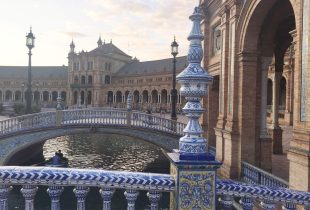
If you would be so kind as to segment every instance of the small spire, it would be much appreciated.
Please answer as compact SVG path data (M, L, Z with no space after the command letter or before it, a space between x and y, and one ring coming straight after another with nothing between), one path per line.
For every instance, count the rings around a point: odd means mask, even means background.
M70 49L71 51L70 52L74 53L75 45L72 37L72 40L70 44Z
M99 35L99 40L97 41L98 47L102 46L103 43L102 42L101 35Z

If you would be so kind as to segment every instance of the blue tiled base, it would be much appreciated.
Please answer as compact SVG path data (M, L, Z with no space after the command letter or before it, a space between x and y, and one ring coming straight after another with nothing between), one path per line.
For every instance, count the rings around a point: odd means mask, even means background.
M179 155L179 160L182 160L187 161L185 160L194 161L215 161L215 156L209 153L197 155L188 154L184 153L180 153L179 150L174 149L173 151L174 153L178 153Z

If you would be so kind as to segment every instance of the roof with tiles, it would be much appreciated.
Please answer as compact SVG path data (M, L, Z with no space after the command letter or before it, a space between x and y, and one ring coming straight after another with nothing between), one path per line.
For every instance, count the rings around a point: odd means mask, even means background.
M147 74L150 75L162 73L167 73L167 74L172 72L173 64L173 58L168 58L170 59L166 59L158 60L141 62L137 60L133 60L133 62L129 64L128 64L119 70L116 74L116 76L130 76ZM184 69L188 64L186 55L181 57L177 57L176 66L176 70L178 71Z
M32 77L34 80L37 79L42 79L51 80L55 79L59 80L59 79L63 80L67 80L67 75L68 71L67 70L67 66L33 66L32 69ZM5 79L27 79L28 66L0 66L0 76L2 80Z
M121 50L112 43L103 43L102 45L89 52L89 53L93 54L91 53L109 54L117 54L128 57L129 58L130 58L132 57L128 55Z

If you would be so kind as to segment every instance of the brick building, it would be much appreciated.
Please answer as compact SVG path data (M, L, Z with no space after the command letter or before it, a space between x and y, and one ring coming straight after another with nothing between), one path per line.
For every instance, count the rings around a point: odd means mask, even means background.
M289 148L285 156L288 160L289 185L293 188L308 191L310 187L309 151L310 147L309 82L309 18L310 4L309 0L201 0L200 2L205 14L205 19L202 25L205 35L204 46L205 50L204 65L214 77L215 81L204 103L207 110L203 118L204 126L208 127L208 139L216 148L218 160L223 161L221 172L223 176L234 178L239 177L241 172L241 161L245 161L268 171L272 171L272 155L283 153L282 142L283 130L280 124L293 126L293 134L289 142Z

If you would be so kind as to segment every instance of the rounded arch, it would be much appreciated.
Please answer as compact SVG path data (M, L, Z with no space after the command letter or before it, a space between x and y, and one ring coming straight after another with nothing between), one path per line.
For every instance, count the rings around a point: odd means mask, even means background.
M81 84L86 84L86 78L83 74L81 77Z
M80 97L81 105L85 104L85 92L82 90L80 93Z
M256 0L246 1L242 9L239 20L237 26L237 31L239 32L238 47L239 52L250 52L257 53L257 47L259 43L259 37L261 33L261 29L266 20L265 19L270 11L275 6L277 2L282 2L287 1L290 5L292 9L295 21L297 19L296 14L299 14L299 8L298 4L296 4L295 0L270 0L266 1ZM296 24L296 28L300 28L300 24L297 20Z
M57 91L53 91L52 94L52 101L57 101L58 96L58 92Z
M66 97L67 95L66 91L61 91L61 97L63 101L66 101Z
M76 91L74 91L73 96L73 104L75 104L75 106L78 102L78 92Z
M87 94L87 105L91 105L92 103L92 91L88 91Z
M161 102L162 104L166 104L167 102L168 91L165 89L164 88L161 92Z
M12 91L11 90L7 90L5 93L5 100L7 101L11 101L12 99Z
M15 90L15 101L20 101L21 99L21 91L17 90L16 92Z
M76 76L74 78L74 84L78 84L79 82L79 78L80 77Z
M39 91L35 91L34 94L34 100L36 104L38 104L40 99L40 92ZM16 98L16 95L15 96Z
M109 103L113 103L113 92L112 91L108 91L107 96L107 102Z
M142 93L143 103L148 103L149 94L147 90L144 90Z
M93 79L91 75L89 75L88 78L88 84L92 84L93 83Z
M122 101L122 92L121 91L117 91L116 94L116 101L117 103L121 103Z
M152 99L152 103L158 103L158 91L157 90L153 90L151 93Z
M43 101L45 102L49 101L49 92L48 91L44 91L43 94Z
M135 90L133 94L133 102L135 103L139 103L140 98L139 91L137 90Z

